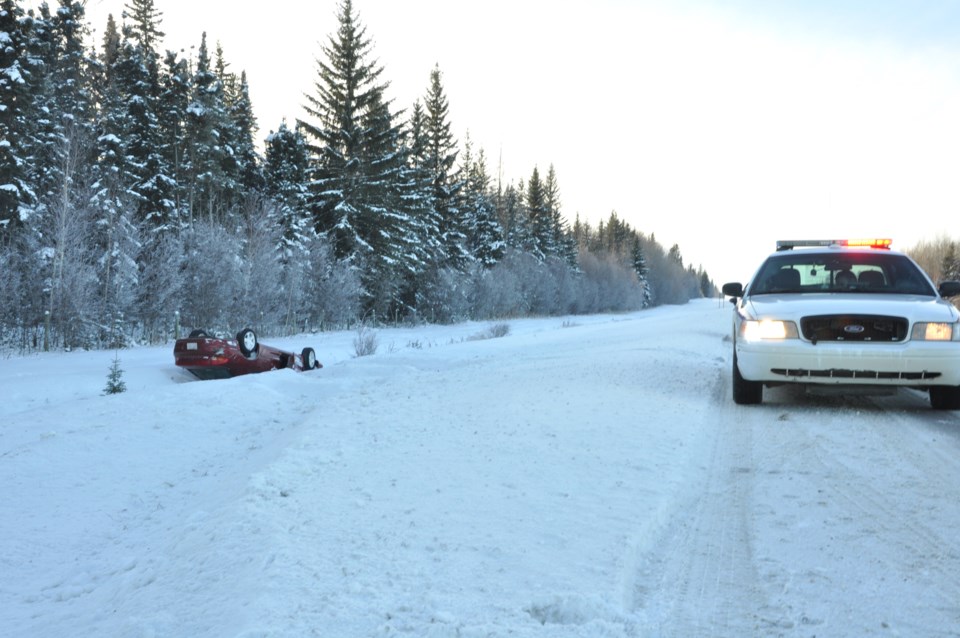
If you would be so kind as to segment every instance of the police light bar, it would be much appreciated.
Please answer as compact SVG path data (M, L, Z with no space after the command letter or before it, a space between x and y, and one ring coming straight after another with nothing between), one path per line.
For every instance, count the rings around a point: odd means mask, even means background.
M880 249L890 249L893 239L863 238L856 239L820 240L785 240L777 241L776 251L791 250L798 247L827 247L831 246L844 247L866 247Z

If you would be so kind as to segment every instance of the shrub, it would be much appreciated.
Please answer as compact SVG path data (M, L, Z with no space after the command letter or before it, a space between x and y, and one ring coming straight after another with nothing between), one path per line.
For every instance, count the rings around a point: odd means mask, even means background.
M361 357L375 354L379 345L378 334L362 321L358 326L356 335L353 342L356 357Z
M490 326L484 331L471 336L468 340L484 340L504 337L510 333L510 325L506 323L498 323Z

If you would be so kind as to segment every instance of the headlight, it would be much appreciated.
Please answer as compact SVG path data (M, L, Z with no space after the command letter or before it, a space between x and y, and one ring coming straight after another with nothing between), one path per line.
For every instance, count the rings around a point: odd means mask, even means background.
M914 325L912 333L912 339L919 341L956 341L960 340L960 324L956 323L934 322L919 322Z
M791 321L767 320L756 321L754 320L744 320L741 325L741 333L744 339L748 341L793 339L798 338L798 332L796 324Z

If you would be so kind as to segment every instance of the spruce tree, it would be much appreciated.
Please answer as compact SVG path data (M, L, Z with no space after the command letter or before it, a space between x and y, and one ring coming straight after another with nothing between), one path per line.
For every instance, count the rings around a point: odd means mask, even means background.
M139 228L134 218L136 206L128 191L136 182L136 175L131 173L122 142L126 129L126 107L116 82L115 71L120 52L120 35L111 14L108 19L103 39L103 47L95 67L94 84L99 110L96 128L94 150L96 157L93 169L93 190L90 201L94 223L92 240L100 285L101 317L131 315L139 281L138 262L141 248Z
M121 44L114 73L125 108L122 142L131 175L135 176L135 182L130 190L137 201L137 222L145 221L153 234L180 230L180 211L175 208L177 186L163 157L158 112L158 98L160 91L158 42L164 35L160 30L161 13L154 8L153 0L131 0L123 16L132 20L123 27Z
M226 150L221 143L226 120L224 108L222 83L213 68L207 45L207 34L203 32L196 65L192 80L189 105L187 109L187 133L188 147L187 154L188 205L192 219L205 219L209 221L223 221L227 213L227 198L232 185L225 170L228 161Z
M530 230L529 243L523 247L541 262L554 253L553 240L553 219L552 214L548 207L547 196L544 184L540 177L539 169L535 166L527 184L526 199L528 226Z
M467 241L472 257L485 268L492 268L503 258L505 247L502 230L496 216L494 204L490 194L490 181L487 171L485 155L482 148L475 160L472 156L472 149L469 140L465 146L464 171L467 176L463 192L464 209L467 222Z
M410 274L404 294L405 303L413 309L419 306L426 277L446 262L446 253L441 240L439 215L434 204L432 179L428 164L426 126L426 116L421 102L417 99L413 106L407 126L406 144L407 170L405 180L407 184L404 208L410 216L411 230L415 237L413 270Z
M458 151L449 120L449 106L442 84L442 76L438 66L431 71L429 89L424 101L425 107L425 163L433 188L433 204L439 224L440 239L443 249L445 262L441 265L463 271L471 259L466 246L467 241L465 223L460 205L463 185L460 174L456 167Z
M23 137L22 160L32 195L29 217L44 216L58 184L62 184L59 157L63 149L58 131L58 120L55 101L55 81L53 73L57 57L57 47L48 5L44 3L23 22L28 29L27 49L24 56L29 65L30 91L30 113L18 135ZM43 223L38 220L32 220L35 225Z
M0 240L9 241L19 228L28 208L33 202L33 194L27 180L24 156L26 150L24 133L31 118L30 72L27 51L29 33L23 21L23 12L16 0L1 0L0 5L0 36L5 44L0 49L0 102L3 106L0 110Z
M168 168L172 189L173 209L179 212L184 211L188 197L187 153L188 148L187 131L187 110L190 103L190 71L187 61L172 51L167 51L164 58L160 82L157 117L160 139L160 150L164 163Z
M233 88L228 105L228 119L231 126L232 151L236 162L236 173L239 192L248 193L260 190L263 186L263 178L259 155L256 150L255 137L258 127L249 93L249 86L246 73L244 70Z
M253 149L253 130L256 126L251 107L248 104L240 108L246 108L247 112L242 116L248 119L243 123L234 120L234 106L241 101L240 81L236 75L226 70L228 66L221 43L217 41L213 66L218 91L217 95L216 126L219 163L220 163L221 209L232 210L236 208L243 196L241 192L241 165L240 148L246 138L247 151ZM253 159L254 169L257 162Z
M276 132L271 132L265 141L264 178L265 194L277 204L277 222L280 227L278 250L282 261L287 262L304 254L312 233L307 206L306 174L308 166L308 155L306 142L299 130L291 130L284 120Z
M104 395L109 395L122 393L126 391L126 385L123 379L123 371L120 367L119 356L116 355L111 365L108 375L107 383L104 390Z
M577 244L572 232L562 214L558 183L554 167L551 163L544 186L545 205L550 217L551 235L550 239L551 255L562 260L575 271L579 269L577 249Z
M349 0L344 0L339 6L337 31L322 48L325 59L317 59L318 77L315 84L316 94L307 96L306 111L316 122L301 121L300 126L310 140L311 164L308 178L311 185L310 205L318 232L328 235L333 243L337 258L349 260L361 269L367 309L383 312L397 305L404 272L409 268L407 251L412 221L403 208L403 194L398 188L405 160L401 143L401 130L384 96L386 85L379 81L383 68L369 58L372 45Z
M653 301L652 293L652 289L648 280L649 270L646 260L641 240L639 235L634 235L633 246L631 258L631 264L643 291L642 302L642 307L645 308L651 306Z
M525 184L521 181L517 185L509 184L497 200L499 205L497 215L504 233L505 242L508 247L523 251L528 250L531 242L525 202Z

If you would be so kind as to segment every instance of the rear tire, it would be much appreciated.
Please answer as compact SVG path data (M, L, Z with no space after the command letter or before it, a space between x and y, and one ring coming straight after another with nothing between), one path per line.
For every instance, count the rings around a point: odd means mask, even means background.
M743 378L739 371L736 354L734 352L733 363L732 385L733 393L733 399L736 404L743 405L755 405L762 403L763 384L759 382L750 381Z
M311 348L308 347L303 349L301 358L303 370L311 370L316 368L317 361L315 351Z
M201 329L195 329L189 333L189 338L207 338L208 336L207 332Z
M960 409L960 387L956 386L934 386L929 388L929 392L931 407L936 410L955 410Z
M238 346L242 354L246 357L250 357L254 355L258 352L259 346L255 332L251 329L248 328L241 331L236 335Z

